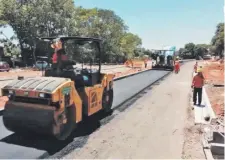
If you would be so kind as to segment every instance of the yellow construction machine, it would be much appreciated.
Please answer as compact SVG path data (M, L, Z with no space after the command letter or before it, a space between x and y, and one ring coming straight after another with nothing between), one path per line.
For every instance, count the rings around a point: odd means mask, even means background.
M3 121L6 128L14 132L36 133L53 136L59 140L65 140L82 120L86 116L90 116L100 111L108 112L111 111L113 100L113 81L114 75L101 73L101 57L102 53L101 48L101 40L95 38L73 37L55 37L51 38L42 38L40 39L50 44L48 46L58 46L54 48L62 51L57 53L57 62L46 69L43 77L28 78L20 79L14 81L5 86L2 90L3 95L9 97L9 101L5 104L5 109L3 113ZM83 57L90 57L86 55L95 55L94 57L98 62L98 69L93 69L90 62L90 68L85 68L77 66L77 62L83 62ZM62 60L62 54L67 56L69 60ZM72 65L67 62L72 60L76 62ZM53 45L55 44L59 44L59 41L61 45Z

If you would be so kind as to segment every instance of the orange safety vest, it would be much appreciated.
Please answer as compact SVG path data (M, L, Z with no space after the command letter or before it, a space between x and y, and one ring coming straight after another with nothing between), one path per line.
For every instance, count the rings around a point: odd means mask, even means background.
M58 59L57 53L54 53L52 58L52 62L55 63L57 63L57 59ZM66 55L61 55L61 60L64 61L68 59Z
M195 75L192 81L192 86L194 86L196 88L202 88L204 84L204 78L200 77L199 75Z
M179 65L179 61L177 59L174 63L175 65Z
M174 62L175 70L179 70L180 69L180 65L179 61L176 61Z
M175 61L174 64L176 67L179 67L180 65L179 61Z

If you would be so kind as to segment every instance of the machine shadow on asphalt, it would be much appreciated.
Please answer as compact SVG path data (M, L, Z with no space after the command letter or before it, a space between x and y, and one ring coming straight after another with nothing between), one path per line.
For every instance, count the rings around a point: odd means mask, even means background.
M78 147L82 147L85 144L87 140L89 135L98 129L101 125L100 120L110 116L113 113L111 112L107 114L103 112L98 112L100 113L97 113L91 117L85 118L79 125L78 123L78 128L65 140L64 141L60 141L51 137L42 136L37 134L22 134L14 133L0 140L0 142L22 146L27 147L34 148L47 151L50 156L53 155L61 150L71 143L77 138L82 137L84 137L81 143L77 143L75 148L74 146L73 150L74 149Z

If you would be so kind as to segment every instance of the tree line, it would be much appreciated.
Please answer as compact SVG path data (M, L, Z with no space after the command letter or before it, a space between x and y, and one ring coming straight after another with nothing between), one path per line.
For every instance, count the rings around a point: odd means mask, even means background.
M215 33L211 40L211 43L209 44L199 44L189 43L185 44L184 48L180 48L179 52L180 56L184 57L185 58L193 58L202 57L206 54L211 54L219 56L222 58L224 55L224 23L219 23L216 27Z
M154 53L149 50L142 47L142 39L137 35L129 32L129 28L125 23L123 19L117 15L112 10L96 8L87 9L82 7L76 6L75 0L0 0L0 27L10 25L15 33L16 34L12 37L0 39L0 41L4 43L6 52L10 55L16 55L21 54L24 62L29 62L34 56L42 56L45 54L46 46L38 41L38 37L52 37L61 35L68 36L78 36L97 37L103 39L104 41L102 46L104 51L103 62L123 62L127 59L134 57L139 57L144 55L148 55L154 57ZM224 44L224 23L219 23L216 28L215 34L212 39L210 44L199 44L189 43L179 50L180 57L188 58L195 58L198 56L202 56L206 53L214 53L217 55L223 56ZM11 41L16 39L19 43L18 47L11 42Z
M18 40L22 58L26 62L31 57L43 54L43 49L47 46L43 46L38 40L38 37L52 37L61 35L68 36L77 36L96 37L104 40L102 46L104 51L103 62L114 62L123 61L126 59L142 55L149 51L141 47L142 43L141 38L137 35L130 32L128 27L122 18L115 14L112 10L96 8L87 9L82 7L76 6L76 3L72 0L0 0L0 25L3 26L10 25L15 32L15 36L11 37L11 40L16 39ZM16 49L11 49L17 47L6 39L0 40L8 45L8 52L14 53Z

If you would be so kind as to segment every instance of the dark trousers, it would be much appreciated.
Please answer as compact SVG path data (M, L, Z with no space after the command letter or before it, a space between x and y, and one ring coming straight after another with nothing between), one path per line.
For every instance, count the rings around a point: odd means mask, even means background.
M197 100L197 94L198 96L198 103L200 106L202 99L202 88L194 88L193 95L193 101L195 105Z

